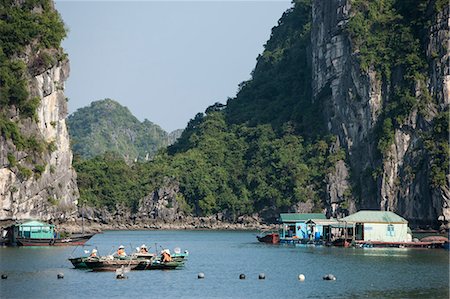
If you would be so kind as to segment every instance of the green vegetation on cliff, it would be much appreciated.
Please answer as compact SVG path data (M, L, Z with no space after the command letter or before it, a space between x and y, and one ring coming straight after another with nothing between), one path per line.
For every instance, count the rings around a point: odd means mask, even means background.
M32 117L36 108L35 99L29 99L27 80L29 75L35 73L37 65L42 59L52 63L52 59L46 51L49 49L59 49L61 40L66 36L66 31L58 13L51 8L51 0L26 0L23 5L18 5L16 0L0 0L0 80L1 84L0 99L0 109L4 110L5 108L13 106L20 111L25 111L22 116L27 117ZM25 54L31 56L32 62L27 65L23 58Z
M402 126L413 109L418 109L421 114L432 100L426 85L428 76L429 62L426 52L426 48L432 17L443 10L446 1L437 1L423 0L413 1L391 0L368 1L364 0L352 0L352 8L354 15L349 21L348 30L352 39L354 49L358 51L358 57L361 67L365 72L373 68L382 80L387 83L389 91L384 99L386 102L378 123L378 150L384 156L394 141L394 130ZM445 186L445 174L449 171L444 167L439 167L433 162L431 174L431 180L435 186ZM436 139L432 139L438 145L426 147L433 157L442 157L444 144ZM448 127L448 117L439 117L435 126Z
M40 98L30 93L29 81L34 76L43 72L64 58L64 54L60 46L61 41L66 35L66 30L60 16L53 8L52 0L27 0L23 1L11 0L0 0L0 135L7 140L11 140L17 151L26 151L30 154L27 159L35 166L35 174L39 175L41 167L37 164L42 153L50 150L51 146L37 136L31 136L22 132L23 123L29 119L33 122L37 121L36 111L40 103ZM24 166L18 165L19 172L26 178L32 171ZM11 163L10 168L15 166Z
M168 134L158 126L146 119L142 123L125 107L110 99L92 102L90 106L78 109L68 117L67 123L71 139L73 144L72 149L74 153L85 158L91 158L109 152L116 152L129 163L135 160L147 160L153 157L157 150L169 145L170 138Z

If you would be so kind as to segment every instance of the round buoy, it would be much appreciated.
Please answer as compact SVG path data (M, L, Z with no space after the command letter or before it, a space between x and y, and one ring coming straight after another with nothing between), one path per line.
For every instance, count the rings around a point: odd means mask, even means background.
M126 276L122 273L117 275L116 274L116 279L125 279L128 277Z
M62 273L58 273L57 276L58 279L63 279L64 278L64 274Z
M300 281L304 281L305 279L305 275L304 274L300 274L298 277L299 282Z
M324 276L323 279L324 280L334 280L332 281L336 280L336 278L333 274L328 274Z
M7 279L8 276L6 274L2 274L1 277L1 279Z
M259 275L259 279L265 279L265 274L264 273L260 273Z
M198 279L203 279L205 277L204 273L198 273Z
M240 274L239 279L245 279L246 278L245 274Z

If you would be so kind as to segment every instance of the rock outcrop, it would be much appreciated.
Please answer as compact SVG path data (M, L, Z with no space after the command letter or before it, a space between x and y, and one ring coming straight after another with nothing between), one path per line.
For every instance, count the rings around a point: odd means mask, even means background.
M404 216L413 224L438 224L438 220L450 220L450 207L448 183L446 187L434 188L429 180L430 156L424 146L423 133L431 131L431 124L436 115L449 106L449 47L442 46L449 43L449 9L447 5L442 12L433 17L427 53L431 66L426 88L433 99L426 109L426 113L419 113L417 107L411 111L402 126L395 129L394 141L381 160L376 154L377 144L375 130L382 110L389 97L389 82L384 82L372 67L364 72L359 65L358 52L353 46L346 27L352 15L351 1L346 0L321 1L317 0L313 2L312 50L313 82L313 100L325 103L325 115L329 131L338 136L338 144L347 151L347 159L338 163L336 170L328 179L328 200L331 210L335 213L339 203L345 202L350 206L354 205L359 209L376 209L392 211ZM420 96L421 89L420 82L416 82L416 97ZM353 198L344 198L344 194L354 194ZM353 186L358 187L349 192L345 191Z
M20 59L26 66L26 74L29 99L38 99L39 103L33 117L24 118L17 107L11 106L8 110L3 112L7 119L16 124L22 136L28 140L28 146L18 146L10 139L0 134L0 220L16 220L33 218L42 220L65 221L76 216L76 201L79 195L76 183L76 174L72 167L72 154L65 120L67 113L67 102L64 93L64 83L69 73L69 62L62 53L61 49L36 49L34 45L28 45ZM42 60L43 54L47 57L53 56L51 64L43 65ZM20 0L16 5L23 5ZM38 8L34 13L41 13Z

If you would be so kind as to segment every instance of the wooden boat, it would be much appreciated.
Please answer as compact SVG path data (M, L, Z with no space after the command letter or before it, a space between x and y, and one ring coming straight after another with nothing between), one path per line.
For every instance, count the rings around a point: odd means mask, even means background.
M162 256L151 253L142 254L140 253L135 253L126 257L107 256L96 258L77 258L69 259L76 268L82 269L84 264L86 268L95 271L114 271L123 267L132 270L153 270L176 269L184 266L188 256L187 252L183 253L176 253L171 256L171 261L167 262L163 262Z
M258 241L260 242L274 244L278 244L280 241L280 237L278 233L270 232L266 233L263 233L257 236Z
M143 269L144 270L172 270L180 268L184 266L185 262L184 260L177 260L173 259L172 261L167 262L163 262L160 260L154 260Z
M85 262L88 261L94 261L100 259L97 257L73 257L75 258L70 258L68 259L76 269L86 269L88 268Z

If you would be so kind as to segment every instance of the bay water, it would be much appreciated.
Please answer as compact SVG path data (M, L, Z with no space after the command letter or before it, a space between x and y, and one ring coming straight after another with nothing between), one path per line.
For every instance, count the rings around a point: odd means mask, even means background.
M245 231L110 231L95 235L82 247L0 247L0 274L6 274L9 278L0 280L0 298L247 298L449 298L449 251L438 249L394 249L317 247L286 245L275 245L260 243L256 240L256 232ZM168 248L172 251L176 247L189 251L189 257L184 268L177 270L130 271L126 280L116 280L113 272L96 272L74 269L68 258L85 255L84 250L98 249L100 255L111 254L122 244L128 252L145 243L153 251ZM326 281L321 278L327 274L333 274L337 281ZM307 278L302 282L298 280L299 273ZM196 278L199 272L204 273L205 279ZM258 279L259 273L265 273L265 280ZM57 273L64 273L64 279L57 279ZM245 274L246 280L239 279L240 274Z

